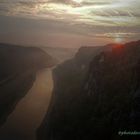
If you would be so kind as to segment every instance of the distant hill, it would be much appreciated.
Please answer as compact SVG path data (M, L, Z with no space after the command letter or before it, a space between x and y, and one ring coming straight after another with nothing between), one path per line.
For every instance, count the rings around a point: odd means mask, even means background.
M92 49L85 48L80 50L73 60L66 61L66 62L60 65L55 69L53 74L55 83L54 87L54 91L52 101L50 105L49 111L43 121L38 131L38 140L52 140L50 139L59 140L88 140L97 139L120 140L121 138L119 131L139 131L140 121L140 54L140 41L123 44L117 44L107 45L110 49L101 49L98 53L94 50L91 54ZM90 57L86 60L88 53ZM123 138L128 138L128 136L123 136ZM129 136L129 138L134 138L134 136ZM88 65L84 65L88 63Z
M55 64L54 60L52 57L42 50L38 48L32 47L25 47L14 45L6 44L2 44L1 42L0 47L0 124L4 123L9 114L11 113L19 100L24 96L31 87L35 79L36 72L44 68L48 68L54 66Z
M40 48L49 54L54 58L56 59L58 63L61 63L67 60L73 58L71 57L75 57L74 56L77 51L77 48L63 48L57 47L59 48L54 47L56 48L52 47L40 47Z

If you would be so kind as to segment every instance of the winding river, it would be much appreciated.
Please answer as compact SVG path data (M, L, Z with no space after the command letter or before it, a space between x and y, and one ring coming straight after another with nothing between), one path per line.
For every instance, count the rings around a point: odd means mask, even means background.
M45 69L37 73L36 77L36 81L34 83L32 87L28 92L24 98L20 100L15 109L9 116L6 122L2 127L0 130L0 139L3 140L35 140L35 135L37 127L38 128L42 121L47 111L47 110L50 100L53 87L52 72L52 70L50 69Z

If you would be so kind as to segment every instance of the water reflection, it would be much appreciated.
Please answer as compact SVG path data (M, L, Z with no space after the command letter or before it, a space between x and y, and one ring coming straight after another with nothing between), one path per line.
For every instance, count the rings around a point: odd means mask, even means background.
M46 113L50 100L53 87L52 73L51 69L45 69L45 70L38 72L36 77L36 81L35 81L33 86L23 99L18 103L14 111L9 116L6 123L4 124L0 130L0 139L7 140L35 140L35 132L36 130L39 126L42 121L43 118Z

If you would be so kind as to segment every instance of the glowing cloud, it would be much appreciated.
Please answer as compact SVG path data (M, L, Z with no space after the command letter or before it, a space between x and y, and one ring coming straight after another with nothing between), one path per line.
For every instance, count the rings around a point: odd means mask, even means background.
M140 1L136 0L81 0L1 0L0 3L0 15L4 15L18 17L31 18L29 19L35 18L33 19L47 20L51 20L64 23L67 25L72 25L77 27L78 28L74 31L85 35L86 36L95 37L93 38L98 37L100 36L108 38L108 37L114 39L114 36L120 36L115 38L117 39L115 40L122 40L122 39L126 34L127 38L133 38L138 35L140 31L139 30L135 31L134 30L138 29L139 26L140 28ZM80 30L81 28L85 28L81 31ZM72 26L71 29L73 28Z

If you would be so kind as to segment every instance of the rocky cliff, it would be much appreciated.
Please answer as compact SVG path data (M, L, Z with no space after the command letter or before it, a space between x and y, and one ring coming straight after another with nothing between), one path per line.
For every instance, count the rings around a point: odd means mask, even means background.
M79 140L104 139L117 140L122 138L119 133L121 131L139 131L140 121L140 56L140 41L119 45L112 45L112 51L105 51L94 57L90 65L85 79L80 79L79 71L75 72L74 67L70 62L63 64L54 70L55 88L53 98L50 107L49 111L46 116L38 132L38 140ZM135 136L132 136L129 135L129 139ZM81 68L78 66L79 70ZM126 135L124 137L128 138ZM65 71L67 68L67 72ZM83 81L81 84L81 80Z
M84 122L87 127L88 131L85 135L88 139L93 138L100 139L103 137L109 139L121 139L119 131L120 132L124 131L129 132L139 131L140 119L139 120L140 114L140 85L140 73L139 75L140 69L140 41L136 41L138 42L133 42L122 45L114 45L111 52L102 53L99 55L91 62L90 67L88 74L87 80L85 81L84 92L87 96L87 105L85 105L88 116L87 120ZM125 135L124 137L132 139L134 136L129 135Z
M81 47L73 59L71 59L57 66L53 71L53 73L54 87L52 100L50 105L49 110L39 130L39 139L48 137L46 138L52 139L47 135L50 135L50 130L53 128L49 128L54 126L51 124L56 122L59 124L55 125L56 128L63 125L61 121L59 120L62 114L65 116L67 116L66 119L73 118L77 116L74 116L73 111L79 110L80 105L82 105L78 102L83 102L81 93L81 88L86 77L88 71L89 65L93 58L102 51L107 49L111 47L107 47L103 46L105 47ZM69 120L65 120L64 123L65 123ZM77 119L74 121L77 121L78 117ZM71 123L71 122L72 121L68 122Z
M54 65L54 60L46 53L40 49L39 48L29 47L23 47L14 45L6 44L0 44L0 124L3 124L8 116L13 110L17 103L27 92L31 87L35 79L36 73L39 69L50 67Z

